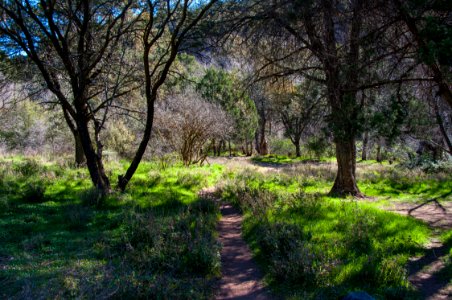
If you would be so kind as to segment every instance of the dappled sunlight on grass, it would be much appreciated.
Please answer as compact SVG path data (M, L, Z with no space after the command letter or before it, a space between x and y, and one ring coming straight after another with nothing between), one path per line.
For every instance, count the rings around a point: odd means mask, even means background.
M408 282L405 267L409 257L423 254L432 231L421 221L378 209L375 201L357 201L352 198L342 199L328 197L326 194L334 178L334 166L327 164L309 166L299 166L282 170L276 174L247 171L228 177L222 189L224 197L239 206L246 213L244 232L252 248L264 269L268 280L276 291L292 299L327 298L336 298L345 295L347 291L357 289L366 290L377 297L415 297L414 291ZM360 170L360 176L386 167L369 165Z

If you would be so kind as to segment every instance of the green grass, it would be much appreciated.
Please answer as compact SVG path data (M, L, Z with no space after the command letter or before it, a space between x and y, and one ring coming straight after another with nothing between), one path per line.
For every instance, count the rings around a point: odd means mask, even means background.
M212 202L198 198L198 191L202 188L216 183L222 172L222 167L218 165L184 168L177 164L161 169L159 163L147 162L141 164L126 193L114 193L103 199L93 190L86 170L73 168L63 162L48 162L37 158L9 157L0 161L0 298L92 298L96 297L171 298L210 298L212 293L212 283L219 274L219 248L215 236L215 228L219 213L218 209ZM111 179L124 170L125 162L109 163Z
M353 290L365 290L378 299L409 299L418 297L408 281L405 267L409 257L424 254L424 245L432 234L431 230L423 222L378 209L373 203L328 197L327 193L334 179L334 168L328 165L308 166L303 165L294 170L284 170L276 174L261 174L250 170L229 176L223 187L223 196L241 208L245 214L244 234L263 268L268 282L276 292L290 299L336 299ZM368 190L373 188L377 197L384 197L388 194L378 188L386 185L378 180L373 183L368 177L371 170L365 169L361 171L362 186L368 184ZM398 177L386 178L386 166L374 166L380 173L378 179L391 183L397 181ZM416 185L426 184L410 180L404 191L414 193ZM445 179L437 184L443 188L449 184ZM421 177L428 182L434 178ZM439 192L428 190L429 195Z
M409 257L424 254L423 245L433 233L422 222L380 210L378 206L387 201L421 201L446 194L452 190L450 172L431 174L399 167L366 162L358 163L358 184L365 194L373 197L372 201L331 198L327 196L335 177L334 163L302 163L291 166L294 161L281 156L262 162L282 164L275 172L264 174L249 170L229 170L219 165L183 167L178 161L142 163L125 193L114 193L103 199L93 188L86 170L72 167L65 158L49 161L39 158L13 156L0 159L0 298L77 298L114 297L118 298L207 299L211 297L220 268L219 250L215 230L219 210L212 202L197 197L201 188L218 185L222 190L224 198L238 205L245 213L244 231L246 238L263 268L268 282L277 293L293 299L337 299L352 290L366 290L377 298L415 298L416 294L406 279L405 265ZM108 163L109 178L117 178L127 166L127 161L112 161ZM450 276L452 253L445 260L446 266L441 275ZM450 232L441 235L445 244L450 245ZM440 201L450 201L449 195Z

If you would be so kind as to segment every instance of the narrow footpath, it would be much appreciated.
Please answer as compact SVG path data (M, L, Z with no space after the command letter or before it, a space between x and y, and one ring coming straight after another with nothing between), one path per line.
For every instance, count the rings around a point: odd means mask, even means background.
M222 217L218 225L219 239L222 245L221 255L222 271L222 277L219 284L219 289L216 295L216 299L238 299L242 300L249 299L263 300L272 299L269 292L262 283L262 275L252 258L252 254L248 246L243 239L241 234L241 230L243 218L239 211L229 204L222 204L221 209Z

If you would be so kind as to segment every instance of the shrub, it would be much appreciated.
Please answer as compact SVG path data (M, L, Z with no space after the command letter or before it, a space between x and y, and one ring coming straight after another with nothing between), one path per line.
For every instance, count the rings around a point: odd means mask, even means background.
M38 161L34 159L28 159L24 162L16 165L15 167L15 171L22 175L22 176L29 177L39 173L42 169Z
M316 194L308 194L302 191L296 193L287 197L287 203L290 209L300 214L309 219L319 216L322 213L321 208L324 202L323 198Z
M277 281L288 283L295 283L303 285L309 285L315 283L318 278L319 271L316 266L320 266L322 258L310 242L310 235L304 233L299 226L293 224L281 223L263 223L257 229L258 233L257 242L266 260L269 260L269 273Z
M407 278L407 274L406 270L403 266L405 265L406 261L406 257L398 255L392 256L383 258L376 268L376 282L383 286L396 286L408 288L409 284Z
M25 188L22 195L22 200L26 203L40 203L45 202L45 187L41 185L37 184L27 184Z
M220 270L219 246L213 234L216 223L216 214L219 210L215 205L207 204L207 200L201 200L191 205L175 217L169 216L159 217L157 222L155 213L151 210L146 211L132 210L126 218L125 227L126 234L123 238L124 248L124 258L128 261L138 270L145 272L152 272L156 274L189 274L193 276L216 276Z
M308 151L312 154L319 160L320 160L322 156L326 153L331 144L330 144L326 138L311 138L306 144L305 146Z
M206 177L204 177L200 174L182 173L179 172L177 178L177 182L175 182L185 188L191 188L197 186L201 186L205 185L206 181Z

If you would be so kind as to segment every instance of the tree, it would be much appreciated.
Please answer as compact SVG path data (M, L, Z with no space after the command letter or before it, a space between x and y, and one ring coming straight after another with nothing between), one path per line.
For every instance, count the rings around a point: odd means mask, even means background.
M207 17L207 13L211 11L218 0L212 0L200 3L196 1L187 0L165 1L146 1L146 9L147 13L141 24L140 33L142 52L142 58L144 69L144 93L146 100L146 111L145 126L143 135L131 163L126 171L124 175L118 175L118 187L124 191L128 183L131 179L143 157L151 137L154 119L155 103L161 88L167 79L171 68L176 59L178 54L186 51L193 50L194 41L199 40L198 30L201 22Z
M12 0L0 2L0 13L3 17L0 23L0 32L4 38L4 47L12 55L25 54L27 58L35 64L48 88L55 96L63 112L67 124L82 147L93 184L104 193L110 189L110 183L105 171L101 154L102 146L97 137L103 123L94 117L97 112L103 110L110 99L106 99L95 105L92 100L98 96L103 86L99 87L96 81L104 75L111 58L121 43L124 35L132 26L130 11L133 4L132 0L119 2L95 0L59 1L21 1ZM114 98L126 91L117 89L111 97ZM90 130L90 125L94 127L94 138ZM67 86L71 94L65 93L65 86Z
M168 96L165 100L157 104L156 113L156 128L155 132L158 136L162 136L169 144L172 150L178 152L186 166L204 162L208 154L207 143L213 139L226 139L230 133L232 128L230 120L227 115L219 105L204 100L197 93L186 91L181 94Z
M450 1L437 0L431 1L424 0L416 1L412 0L406 1L392 0L394 10L399 18L405 25L411 34L419 53L420 60L428 69L432 76L432 80L436 83L438 95L452 108L451 70L452 66L452 61L450 57L450 50L452 46L452 26L450 23L452 4Z
M356 182L356 139L362 132L362 111L364 104L358 97L359 93L365 90L376 89L385 85L393 85L401 82L420 79L407 77L413 69L411 64L405 62L411 60L405 55L410 49L406 41L405 32L393 26L396 22L393 17L387 18L386 1L345 1L317 0L315 1L274 1L270 4L262 4L252 1L246 1L250 5L248 26L252 21L253 29L244 30L243 35L247 35L248 46L263 59L258 70L260 78L273 78L304 77L316 81L324 86L330 113L327 119L333 133L338 167L336 178L330 194L362 196Z
M256 109L254 104L245 89L241 88L241 84L236 76L220 69L209 68L201 79L197 85L197 89L204 99L210 102L220 105L225 112L231 117L233 123L234 129L231 137L235 142L244 144L244 148L248 149L244 152L249 152L249 145L252 140L257 121L256 114Z
M285 129L285 133L289 138L295 147L295 152L297 157L301 157L300 141L303 134L308 126L317 123L323 119L322 110L325 111L321 102L323 100L321 92L315 82L311 81L305 79L301 84L295 87L293 92L284 93L275 95L280 116L281 121Z

